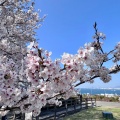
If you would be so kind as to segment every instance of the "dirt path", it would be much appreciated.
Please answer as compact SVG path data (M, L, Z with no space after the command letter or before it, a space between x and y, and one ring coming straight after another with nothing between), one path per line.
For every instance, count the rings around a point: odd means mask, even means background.
M120 108L120 102L110 102L100 101L96 101L96 105L98 106L107 107L107 106L111 107L115 107Z

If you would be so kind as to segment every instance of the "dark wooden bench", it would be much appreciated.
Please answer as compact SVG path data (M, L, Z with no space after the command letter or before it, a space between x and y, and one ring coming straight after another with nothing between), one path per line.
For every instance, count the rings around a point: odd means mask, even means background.
M110 112L108 112L104 111L103 113L102 111L103 118L112 119L113 119L113 114Z

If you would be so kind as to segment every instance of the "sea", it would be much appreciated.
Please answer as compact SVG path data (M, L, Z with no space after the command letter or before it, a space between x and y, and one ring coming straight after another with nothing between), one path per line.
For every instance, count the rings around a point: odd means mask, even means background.
M92 95L103 94L111 94L120 96L120 87L119 89L109 88L102 88L104 89L100 88L79 88L77 91L81 94L88 94Z

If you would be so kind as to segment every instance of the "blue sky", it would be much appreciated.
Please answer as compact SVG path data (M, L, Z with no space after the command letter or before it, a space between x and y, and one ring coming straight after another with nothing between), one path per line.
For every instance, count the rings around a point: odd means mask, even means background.
M63 53L66 52L73 54L76 54L77 50L86 43L93 41L91 37L95 34L94 33L93 25L95 21L97 22L99 31L103 32L105 33L107 38L104 42L104 46L103 47L106 52L114 48L114 47L120 40L120 0L36 0L36 3L35 8L38 9L42 9L40 14L41 18L44 14L47 14L47 16L42 24L42 27L37 30L37 38L39 38L39 46L50 51L52 51L52 59L59 58L60 58ZM109 87L120 86L120 73L113 75L111 82L110 82L106 84L99 80L99 79L95 80L95 84L85 84L79 87ZM107 66L111 66L111 63L108 63Z

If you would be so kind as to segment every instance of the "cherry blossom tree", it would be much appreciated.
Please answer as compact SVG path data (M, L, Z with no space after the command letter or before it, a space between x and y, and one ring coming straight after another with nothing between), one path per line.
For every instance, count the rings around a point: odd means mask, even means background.
M11 110L19 108L22 113L28 113L32 112L33 116L37 116L40 114L41 108L47 104L54 104L59 106L63 103L60 100L61 98L66 99L76 94L75 87L87 82L93 83L95 78L100 78L103 82L108 83L111 79L111 74L119 73L120 67L119 63L120 59L120 41L110 52L106 53L102 48L102 41L107 37L103 33L98 31L96 22L94 25L95 33L93 37L93 42L85 44L84 47L80 47L76 54L63 53L62 58L60 59L52 60L51 57L52 52L39 48L35 36L36 35L35 30L39 28L41 24L45 17L39 18L39 11L36 12L34 9L34 2L29 0L1 0L0 3L0 64L0 103L2 103L1 111L4 110ZM114 66L112 68L108 68L103 64L109 61L112 61Z

